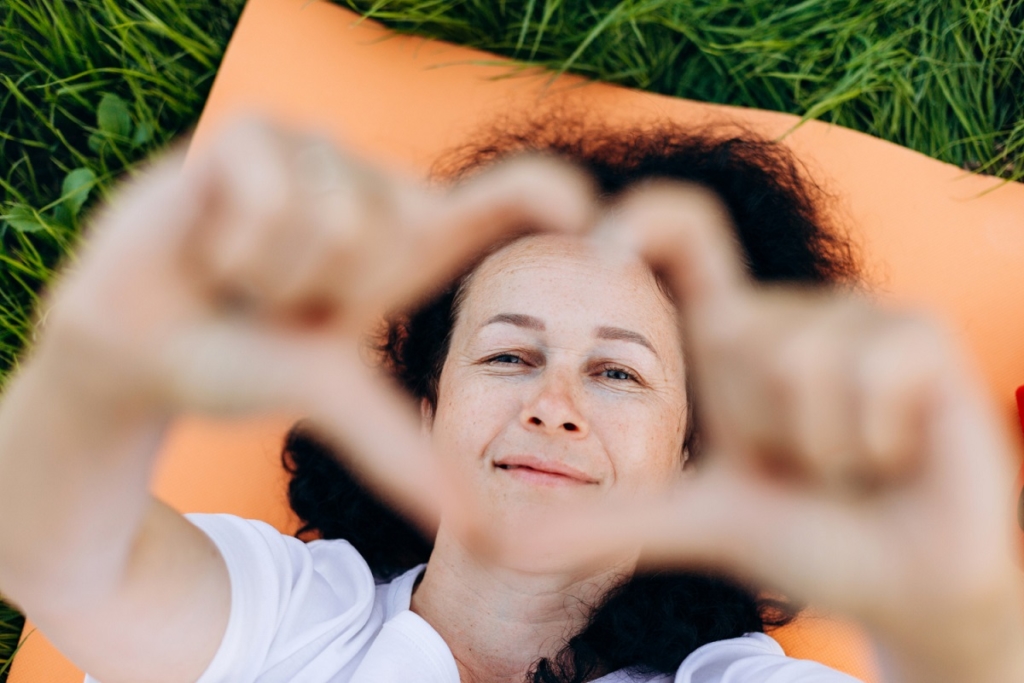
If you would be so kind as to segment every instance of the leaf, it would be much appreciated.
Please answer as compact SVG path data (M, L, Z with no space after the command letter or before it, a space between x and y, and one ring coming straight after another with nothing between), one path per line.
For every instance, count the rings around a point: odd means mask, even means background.
M68 207L62 203L58 203L53 207L52 214L52 223L67 229L73 229L75 226L75 219Z
M97 124L100 131L112 136L127 138L132 134L132 122L127 103L122 98L108 92L102 98L97 109Z
M88 146L90 150L97 154L100 154L105 142L104 136L98 133L92 133L88 139Z
M14 206L4 218L7 225L16 230L23 233L36 232L45 228L45 226L39 218L37 213L29 207L18 205L20 206Z
M90 168L75 168L68 173L63 182L62 188L63 202L73 216L77 215L88 198L92 188L97 180L95 174Z
M136 128L135 133L132 139L132 147L138 147L143 146L151 140L153 136L153 126L146 122L141 122Z

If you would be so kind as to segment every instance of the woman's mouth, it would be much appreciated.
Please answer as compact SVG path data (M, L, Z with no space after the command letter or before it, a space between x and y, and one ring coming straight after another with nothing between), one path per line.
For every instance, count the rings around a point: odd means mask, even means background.
M516 455L501 458L495 461L494 465L498 469L521 481L538 485L553 486L596 484L597 480L582 471L557 461L549 460L527 455Z

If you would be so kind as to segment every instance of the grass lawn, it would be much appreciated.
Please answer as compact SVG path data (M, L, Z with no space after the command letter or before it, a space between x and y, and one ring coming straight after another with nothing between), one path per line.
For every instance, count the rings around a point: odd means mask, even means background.
M0 601L0 681L5 679L11 653L14 649L21 631L22 620L19 614L12 608Z
M1024 176L1024 39L1024 0L875 0L806 0L786 3L767 0L333 0L405 31L470 45L526 62L675 96L791 112L860 130L964 167L1016 179ZM116 179L196 122L243 0L4 0L0 5L0 387L32 339L31 315L39 294L63 257L73 250L84 211L107 194ZM21 618L0 603L0 669L9 653Z

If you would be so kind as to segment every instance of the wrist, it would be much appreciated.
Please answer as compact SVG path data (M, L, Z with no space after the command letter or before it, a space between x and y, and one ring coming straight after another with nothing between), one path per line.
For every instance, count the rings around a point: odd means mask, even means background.
M1012 681L1024 681L1024 591L1018 572L1012 567L999 590L975 609L966 611L955 617L937 618L910 631L879 636L880 654L888 680L900 683L1006 683Z
M120 434L136 432L167 421L168 411L154 392L146 390L145 384L132 375L130 360L122 358L120 363L110 355L67 343L52 337L40 342L23 365L14 381L18 384L20 398L34 405L40 417L44 414L79 431L84 430L99 436L105 434L115 438Z
M123 558L149 497L146 488L153 460L166 428L167 419L151 406L132 402L131 395L111 385L95 387L84 381L69 364L82 359L50 356L51 351L40 348L25 362L5 390L0 407L0 518L7 520L31 520L31 524L9 524L0 529L0 574L5 590L25 605L61 604L83 586L94 583L94 570Z

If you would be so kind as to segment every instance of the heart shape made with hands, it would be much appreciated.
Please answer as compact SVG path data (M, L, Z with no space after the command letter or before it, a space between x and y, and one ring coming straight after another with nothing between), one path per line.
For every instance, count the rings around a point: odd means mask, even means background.
M663 182L634 189L603 214L583 177L551 160L525 159L499 165L440 196L331 152L325 144L248 124L227 135L195 172L213 192L201 205L214 206L189 262L210 292L245 291L256 319L295 321L282 348L259 348L257 356L301 358L300 365L245 360L239 367L278 367L268 386L302 387L286 397L353 457L352 466L398 508L429 526L441 507L473 538L473 496L430 458L413 405L364 365L359 332L384 312L415 303L489 245L536 228L579 234L600 221L595 240L610 252L640 256L669 280L681 308L684 333L710 453L708 466L665 501L564 512L562 525L540 520L514 552L545 552L545 539L564 553L590 554L641 542L652 561L714 567L858 617L893 637L907 638L936 626L983 621L970 602L978 592L1006 582L1005 552L1011 535L998 491L1011 462L1009 446L974 376L946 334L925 320L878 309L850 292L755 286L748 276L725 209L714 194L700 188ZM323 176L340 179L311 195L301 180L312 152ZM236 357L244 341L229 335L220 355ZM313 309L338 312L312 321L288 313ZM295 353L295 334L314 342ZM289 253L287 244L302 244L302 253ZM187 365L183 356L168 365Z
M485 104L497 112L515 102L534 102L531 87L478 75L497 62L493 57L407 38L379 39L383 31L368 21L350 27L355 18L335 5L284 0L252 0L248 6L219 75L196 142L210 139L219 122L253 106L291 121L336 131L374 153L413 158L421 165L477 124ZM1002 242L992 242L1000 215L999 200L1012 205L1017 188L1005 187L978 200L963 201L991 188L983 177L963 177L957 170L844 130L810 121L786 140L825 177L835 179L840 195L848 195L858 224L866 228L869 262L890 274L884 289L941 311L972 331L973 346L1000 397L1019 382L1010 350L998 340L1018 338L999 316L1017 291L1008 277L987 277L1014 259L1013 231L1002 230ZM291 420L223 425L190 418L172 433L156 484L159 493L182 510L228 511L271 521L287 533L296 527L278 501L285 482L279 461L279 438ZM778 136L796 122L776 113L733 110L592 85L582 90L574 84L569 90L606 117L637 109L682 120L739 119ZM40 663L41 674L28 663L45 639L35 632L16 661L12 681L64 680ZM434 62L468 64L476 60L489 66L436 68ZM605 529L611 534L617 519L609 519ZM65 680L81 680L81 674L69 672ZM968 250L961 238L980 243ZM831 631L822 637L832 643L838 638ZM822 657L820 648L803 656ZM409 107L423 115L410 119ZM56 652L37 655L56 660ZM660 521L655 507L649 517Z
M504 162L440 194L378 171L315 140L249 121L232 129L182 173L177 159L163 162L125 191L100 219L89 250L56 295L47 333L80 344L71 357L95 356L82 367L119 368L120 375L92 379L98 387L132 382L135 409L148 402L166 409L229 413L286 408L306 415L352 458L347 464L407 515L430 527L442 508L476 542L493 543L474 536L472 494L431 458L415 406L363 362L364 331L385 312L411 306L489 246L533 228L581 235L599 221L594 239L609 252L639 256L665 277L676 294L710 454L708 466L662 501L605 501L601 509L567 510L556 520L523 521L525 536L488 552L559 552L584 557L640 544L653 562L714 567L860 618L891 639L929 647L936 630L991 629L991 594L1015 594L1008 522L998 492L1010 466L1010 448L971 371L945 334L925 321L875 308L847 292L754 286L747 274L725 209L714 194L694 186L661 182L632 189L604 214L580 173L548 158ZM311 167L323 183L306 183Z

